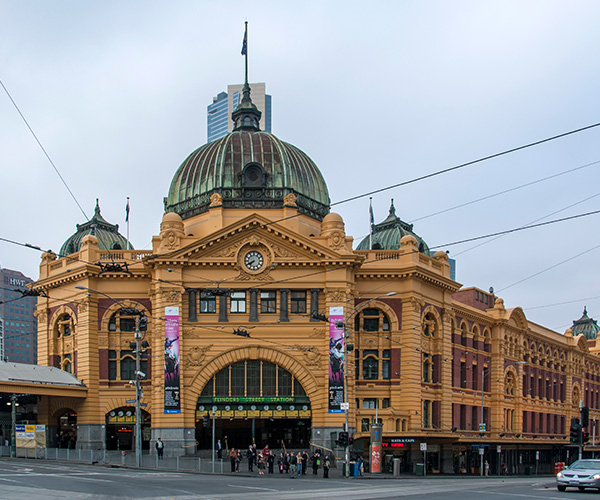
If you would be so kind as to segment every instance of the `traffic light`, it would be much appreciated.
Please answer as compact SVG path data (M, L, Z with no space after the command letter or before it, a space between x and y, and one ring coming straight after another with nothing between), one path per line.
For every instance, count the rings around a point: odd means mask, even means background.
M348 432L344 431L343 431L339 433L339 434L337 442L338 446L342 447L346 447L348 445L349 441L349 436Z
M348 444L350 446L352 446L353 445L354 439L353 437L349 437Z
M589 442L589 433L584 431L583 433L582 431L582 444L585 444Z
M581 426L584 428L588 427L589 423L589 407L582 407L580 411L581 421Z
M582 436L582 427L578 418L571 418L570 435L570 443L578 445L581 444Z
M209 415L207 414L206 413L203 417L203 426L204 428L208 428L209 426Z

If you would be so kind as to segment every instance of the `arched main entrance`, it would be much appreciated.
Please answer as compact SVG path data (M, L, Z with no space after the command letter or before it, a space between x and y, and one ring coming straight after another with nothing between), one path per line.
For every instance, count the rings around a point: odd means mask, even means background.
M268 444L272 448L305 448L309 444L311 421L311 410L310 401L304 389L297 379L287 370L273 363L262 360L245 360L228 365L213 376L205 386L198 400L196 411L196 438L200 449L212 449L214 417L215 439L220 439L224 448L236 448L243 449L254 443L260 448Z

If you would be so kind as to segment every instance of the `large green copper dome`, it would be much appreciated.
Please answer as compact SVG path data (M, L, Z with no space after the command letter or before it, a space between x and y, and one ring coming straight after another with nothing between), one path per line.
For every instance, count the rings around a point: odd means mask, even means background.
M222 138L202 146L189 155L176 172L172 180L168 195L164 200L166 212L174 212L186 219L207 211L211 203L211 198L216 192L219 204L226 208L280 208L287 204L295 204L300 212L320 221L329 211L330 201L327 186L321 173L313 161L301 150L258 128L260 113L254 106L249 97L249 88L244 88L245 97L232 115L235 125L234 130Z
M417 247L422 254L430 255L429 248L423 239L413 232L413 225L405 222L396 216L395 209L392 201L388 217L382 222L378 224L372 224L371 229L371 236L368 236L361 241L357 247L357 250L366 250L373 249L380 250L398 250L401 245L400 241L404 236L409 235L414 236L417 241ZM370 248L370 239L371 241L371 248Z
M104 219L101 215L100 208L97 199L93 217L87 222L81 225L77 224L77 229L76 233L69 237L61 247L59 258L79 251L81 246L81 242L84 237L88 235L94 235L98 240L98 247L103 250L128 249L128 244L127 239L118 232L119 226L111 224ZM129 243L129 248L132 248Z

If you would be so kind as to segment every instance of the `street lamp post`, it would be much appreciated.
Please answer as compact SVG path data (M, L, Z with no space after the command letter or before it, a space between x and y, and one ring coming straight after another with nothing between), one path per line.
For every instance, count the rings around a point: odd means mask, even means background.
M142 464L142 444L141 421L141 399L143 396L143 392L141 384L141 380L147 375L141 371L141 340L142 336L141 331L142 322L147 322L144 312L134 307L128 307L119 301L107 294L101 291L82 286L75 286L76 289L91 291L102 295L108 298L120 306L128 315L135 316L135 379L134 381L136 394L135 401L135 443L136 465L141 468Z

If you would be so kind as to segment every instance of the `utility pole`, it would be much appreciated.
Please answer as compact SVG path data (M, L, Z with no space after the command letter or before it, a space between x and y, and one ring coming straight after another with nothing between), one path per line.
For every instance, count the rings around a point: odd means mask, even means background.
M142 464L142 446L141 423L141 398L143 395L141 384L141 375L143 375L141 371L141 358L140 345L141 335L140 326L141 316L137 310L137 312L135 319L136 329L135 334L136 356L135 385L136 393L135 422L136 454L136 460L137 466L141 468Z
M485 373L485 369L482 365L481 376L481 413L480 426L479 431L481 436L483 437L485 431L484 410L484 387ZM482 443L480 453L480 476L483 477L484 473L484 455L481 451L484 449Z
M12 458L16 457L16 420L17 420L16 416L17 396L16 394L11 394L11 413L12 417L11 434L11 439L10 452Z

